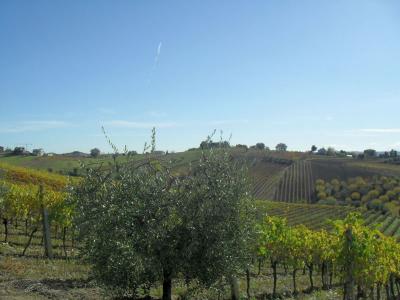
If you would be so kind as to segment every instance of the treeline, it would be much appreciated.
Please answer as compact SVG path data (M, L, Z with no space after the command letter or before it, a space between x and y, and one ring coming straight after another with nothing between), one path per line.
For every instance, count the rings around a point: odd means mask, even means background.
M273 290L273 298L277 297L276 289L278 280L277 269L278 265L291 269L293 284L293 294L298 294L296 274L304 268L308 270L310 283L310 291L314 289L314 279L313 275L317 270L321 276L322 289L328 289L332 287L334 277L338 277L342 286L345 300L358 298L380 299L384 290L386 294L386 299L394 299L399 295L400 285L400 245L392 238L386 237L377 230L364 226L362 220L359 215L351 212L346 219L333 222L334 229L331 233L324 230L318 231L312 231L303 226L289 227L285 219L277 217L266 217L259 229L260 236L258 250L259 258L270 261L274 279Z
M371 178L362 178L360 177L352 178L346 181L339 181L337 178L330 181L325 181L320 179L316 181L315 190L316 200L321 204L337 204L358 206L362 206L379 211L386 212L391 212L395 214L399 214L400 202L400 178L395 177L375 176Z
M206 140L202 142L201 143L199 147L200 148L192 148L188 150L191 151L199 149L203 149L224 148L233 148L242 149L246 151L250 149L254 150L271 151L269 147L264 144L263 142L259 142L254 145L249 146L244 144L230 145L229 141L225 141L221 140L222 141L215 142L211 140ZM275 147L275 151L280 152L286 152L287 150L287 145L284 143L278 143Z

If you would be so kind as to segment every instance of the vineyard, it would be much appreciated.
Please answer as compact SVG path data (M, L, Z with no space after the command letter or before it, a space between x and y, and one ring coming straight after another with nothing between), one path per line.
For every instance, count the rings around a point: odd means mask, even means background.
M6 254L11 256L24 254L29 256L40 257L43 252L43 233L41 228L42 216L41 209L44 205L51 214L51 228L53 236L53 245L56 257L60 258L76 255L72 227L72 209L64 202L68 197L65 189L67 185L77 183L77 178L73 181L67 177L57 175L42 171L37 171L6 165L1 165L1 176L0 209L2 214L4 227L0 231L4 237L7 247L0 248L0 254ZM258 220L261 223L265 215L287 220L287 225L310 237L316 237L320 240L320 235L328 234L320 231L332 232L334 228L333 221L345 219L351 212L361 212L366 225L371 228L378 228L384 235L400 241L400 218L380 212L363 210L352 206L336 206L317 204L310 204L313 183L312 162L308 160L297 160L289 165L254 158L248 163L250 174L255 177L254 193L259 195L259 198L270 197L274 194L280 196L281 202L256 200ZM186 169L189 163L195 164L198 153L184 159L171 155L173 168L181 173ZM253 281L262 282L266 277L258 277L252 273ZM291 198L295 202L303 201L308 203L289 203ZM41 195L40 186L44 187L44 191ZM299 225L305 225L304 229ZM293 263L292 259L287 262Z
M335 179L344 180L348 180L354 177L371 177L379 175L395 176L400 174L400 167L376 162L358 162L351 159L321 158L311 158L305 159L299 158L290 164L280 168L272 168L268 165L263 166L261 161L250 169L250 175L254 178L253 195L258 199L272 200L291 203L315 203L318 199L315 193L315 184L316 180L321 179L328 181Z
M294 202L311 203L313 194L314 187L313 172L311 162L308 160L301 160L296 162L289 167L285 169L278 184L274 197L274 200L285 202Z
M71 180L67 177L46 172L0 164L0 212L4 229L4 242L8 242L9 234L9 225L12 223L17 226L19 222L24 224L25 229L24 233L27 238L26 244L22 253L23 255L31 244L34 234L40 230L43 219L43 214L50 214L51 218L48 225L62 229L64 245L66 236L67 228L72 227L72 207L65 205L65 201L68 197L67 186L71 186L77 182L77 179Z
M285 165L261 161L256 163L249 167L249 172L253 185L253 194L255 198L260 199L273 199L275 192L277 184L279 181L283 171L286 167Z
M311 204L284 203L272 201L264 201L258 200L256 204L260 220L265 214L272 216L282 217L287 219L288 225L293 226L302 224L313 230L330 229L330 220L344 219L349 213L359 211L362 215L365 221L365 225L372 227L376 226L384 235L395 238L395 239L400 242L400 218L392 215L374 211L367 211L349 206L338 206Z

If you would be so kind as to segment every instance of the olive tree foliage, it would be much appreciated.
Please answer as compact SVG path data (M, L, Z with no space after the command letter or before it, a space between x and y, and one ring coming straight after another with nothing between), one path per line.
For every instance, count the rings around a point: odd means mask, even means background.
M186 176L178 175L171 171L172 166L168 162L156 159L151 155L141 162L128 161L120 165L116 165L109 171L90 169L86 177L75 192L76 217L75 221L82 241L84 256L93 267L93 274L98 282L119 295L136 296L138 292L146 293L150 286L163 284L163 299L171 299L172 279L178 277L185 278L188 282L193 280L205 286L209 286L222 279L227 278L244 269L249 258L247 248L253 237L253 208L244 169L231 159L230 155L222 148L204 151L198 164L192 166Z

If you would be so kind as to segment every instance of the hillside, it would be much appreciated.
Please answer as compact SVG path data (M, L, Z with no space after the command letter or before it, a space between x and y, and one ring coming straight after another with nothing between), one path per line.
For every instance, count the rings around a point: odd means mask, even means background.
M400 165L387 164L380 160L357 160L350 158L336 158L312 155L301 152L289 152L263 151L251 149L244 151L243 149L231 148L230 153L235 160L241 161L247 165L254 197L258 199L265 199L296 203L312 203L316 200L314 196L315 182L319 178L328 181L332 179L346 180L357 176L366 177L371 177L375 175L400 176ZM0 156L0 162L23 167L49 171L65 175L71 174L78 175L82 174L81 164L89 166L101 166L106 168L112 161L112 155L103 155L97 158L57 155L48 157L22 156ZM185 172L191 163L196 163L200 157L202 150L192 150L183 152L164 155L158 155L158 157L171 162L176 172ZM135 162L143 160L145 155L139 154L129 158ZM126 156L120 156L116 159L121 163L126 163Z
M350 158L334 158L309 156L311 157L303 160L299 160L295 162L289 167L283 170L276 187L276 191L272 199L278 201L299 203L312 203L316 201L314 193L316 180L321 179L328 181L333 179L344 180L357 177L361 177L365 178L372 177L376 175L393 176L400 176L400 166L394 165L386 164L379 160L371 160L361 161Z

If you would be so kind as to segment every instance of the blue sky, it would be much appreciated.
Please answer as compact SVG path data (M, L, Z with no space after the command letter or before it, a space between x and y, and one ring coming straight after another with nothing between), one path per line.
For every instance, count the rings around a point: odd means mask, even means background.
M49 151L64 152L75 150L87 151L96 146L106 152L110 150L100 130L103 124L116 145L141 150L153 126L157 127L158 149L181 150L196 146L214 129L222 130L227 138L232 133L231 143L254 144L261 141L273 148L278 142L285 142L291 150L309 149L312 144L350 150L400 148L400 1L390 1L159 1L4 1L0 1L0 145L13 147L20 144L31 144Z

